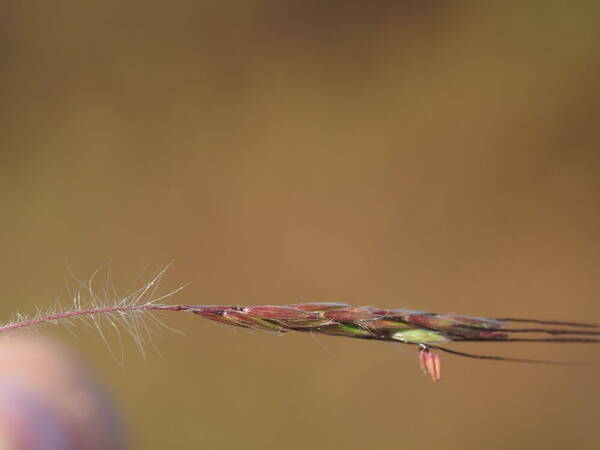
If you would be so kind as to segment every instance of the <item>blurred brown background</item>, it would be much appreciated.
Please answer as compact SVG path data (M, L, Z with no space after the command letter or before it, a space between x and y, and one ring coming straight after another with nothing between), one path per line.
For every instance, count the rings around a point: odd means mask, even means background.
M1 2L0 7L0 276L2 317L50 306L56 297L69 301L63 283L70 269L82 279L107 262L117 286L123 293L142 272L141 280L173 259L164 289L191 282L174 301L185 303L283 304L309 300L335 301L490 316L534 316L599 321L600 265L600 85L600 8L597 2L394 2L265 0L261 1L99 2ZM181 313L162 317L187 337L166 331L147 346L147 363L126 339L124 365L115 364L99 337L82 325L74 341L64 329L45 329L71 340L110 385L127 416L134 449L186 449L545 448L598 449L598 370L528 366L444 357L444 381L436 385L418 372L414 348L306 335L278 337L232 330ZM598 361L599 351L591 346L468 345L457 349L544 358Z

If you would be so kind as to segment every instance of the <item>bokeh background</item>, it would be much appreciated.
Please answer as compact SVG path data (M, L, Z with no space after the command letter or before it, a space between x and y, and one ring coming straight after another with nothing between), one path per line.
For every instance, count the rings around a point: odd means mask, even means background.
M64 282L75 285L70 272L84 280L106 263L116 286L123 294L174 259L163 289L189 283L173 302L221 304L282 304L310 300L335 301L490 316L533 316L598 321L600 284L600 8L597 2L390 2L281 0L221 1L1 2L0 7L0 312L3 318L70 300ZM598 370L531 366L444 357L444 381L435 385L418 371L415 348L307 335L272 336L229 329L186 314L162 315L162 319L187 336L165 331L146 346L146 361L126 338L122 365L113 360L99 337L84 326L76 327L76 339L59 327L43 331L63 338L79 350L109 386L126 416L133 449L354 449L377 448L597 449L600 444ZM468 345L458 349L528 357L599 361L599 349L589 346Z

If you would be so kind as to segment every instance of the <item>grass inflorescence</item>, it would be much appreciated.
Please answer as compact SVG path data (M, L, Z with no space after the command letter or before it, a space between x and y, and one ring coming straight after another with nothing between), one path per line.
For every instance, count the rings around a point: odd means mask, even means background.
M72 308L47 314L41 314L29 319L21 317L0 327L0 334L16 330L54 322L71 323L74 319L85 318L91 319L104 338L99 319L106 318L109 325L119 332L117 324L121 323L142 350L143 336L151 334L150 327L141 319L148 318L159 326L167 326L151 313L162 311L188 311L203 318L238 327L275 333L296 332L313 333L379 341L389 341L418 346L420 368L436 382L441 378L439 351L471 358L547 364L575 364L568 363L472 354L447 348L445 344L460 342L543 342L566 343L600 343L598 325L586 323L509 318L493 319L455 314L440 314L402 309L383 309L370 306L355 307L344 303L324 303L318 302L283 305L242 306L232 305L174 305L161 303L180 289L164 295L157 295L159 281L167 269L163 269L146 285L132 294L116 301L109 301L112 295L105 287L98 295L89 282L75 296ZM510 327L512 323L531 324L530 327Z

